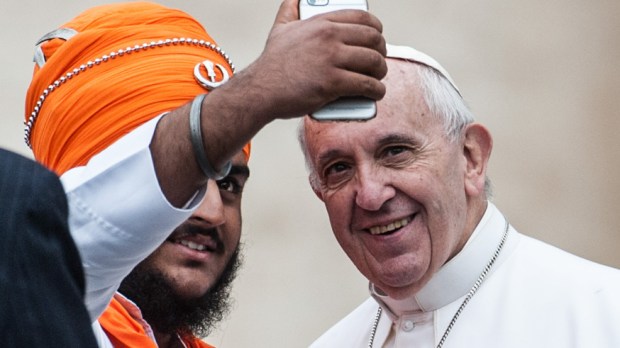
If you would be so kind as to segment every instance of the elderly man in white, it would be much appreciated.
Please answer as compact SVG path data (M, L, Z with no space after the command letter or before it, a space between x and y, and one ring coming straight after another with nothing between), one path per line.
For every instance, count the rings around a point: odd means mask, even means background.
M387 90L385 98L378 102L378 117L366 122L318 122L306 117L299 132L309 169L312 188L325 205L337 240L357 268L369 281L370 298L320 337L311 347L583 347L620 347L620 271L582 259L517 232L495 205L488 201L487 166L492 147L492 139L488 129L474 121L458 90L446 71L432 58L409 47L388 46L388 74L384 80Z

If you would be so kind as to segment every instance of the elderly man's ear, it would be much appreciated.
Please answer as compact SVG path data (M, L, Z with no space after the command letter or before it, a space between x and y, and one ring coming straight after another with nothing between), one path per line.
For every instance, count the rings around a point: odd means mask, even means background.
M463 154L466 160L465 179L465 189L467 196L476 197L484 194L486 173L488 163L492 149L492 138L490 132L483 125L476 123L472 123L466 127L463 144Z
M322 201L324 201L322 193L319 188L318 185L316 178L313 178L312 174L310 174L308 178L308 180L313 191L318 198Z

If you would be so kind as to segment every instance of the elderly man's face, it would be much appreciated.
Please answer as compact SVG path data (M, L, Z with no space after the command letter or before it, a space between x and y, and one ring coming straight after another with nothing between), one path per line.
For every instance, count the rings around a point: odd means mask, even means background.
M413 64L396 60L388 60L389 72L386 78L387 96L378 104L378 117L366 122L332 122L320 123L306 119L305 124L306 146L319 183L314 192L324 201L337 240L358 269L373 283L393 298L402 298L417 292L445 262L461 249L471 232L467 233L467 199L466 194L468 157L461 140L450 143L439 119L430 113L421 97L416 75L412 75Z

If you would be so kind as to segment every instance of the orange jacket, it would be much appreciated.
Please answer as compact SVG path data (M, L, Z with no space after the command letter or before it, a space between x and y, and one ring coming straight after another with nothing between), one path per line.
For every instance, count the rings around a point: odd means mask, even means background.
M110 304L100 317L99 321L106 334L115 348L156 348L158 347L152 336L152 331L150 327L142 317L138 308L132 303L118 294L112 300ZM215 348L195 337L180 337L187 348Z

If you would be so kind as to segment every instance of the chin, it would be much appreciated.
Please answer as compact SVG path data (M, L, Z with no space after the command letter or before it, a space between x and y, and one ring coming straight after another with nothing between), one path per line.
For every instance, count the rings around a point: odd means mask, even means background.
M200 298L204 296L211 288L213 284L192 284L184 283L186 284L175 286L174 289L175 293L182 298L190 300Z
M391 288L388 287L387 290L384 290L389 297L397 300L401 300L412 297L413 296L419 291L420 287L417 287L412 285L412 286L405 287Z
M414 273L404 276L401 274L397 277L383 277L380 281L373 283L383 290L386 294L395 299L402 299L410 297L416 294L427 282L425 274L419 275Z

